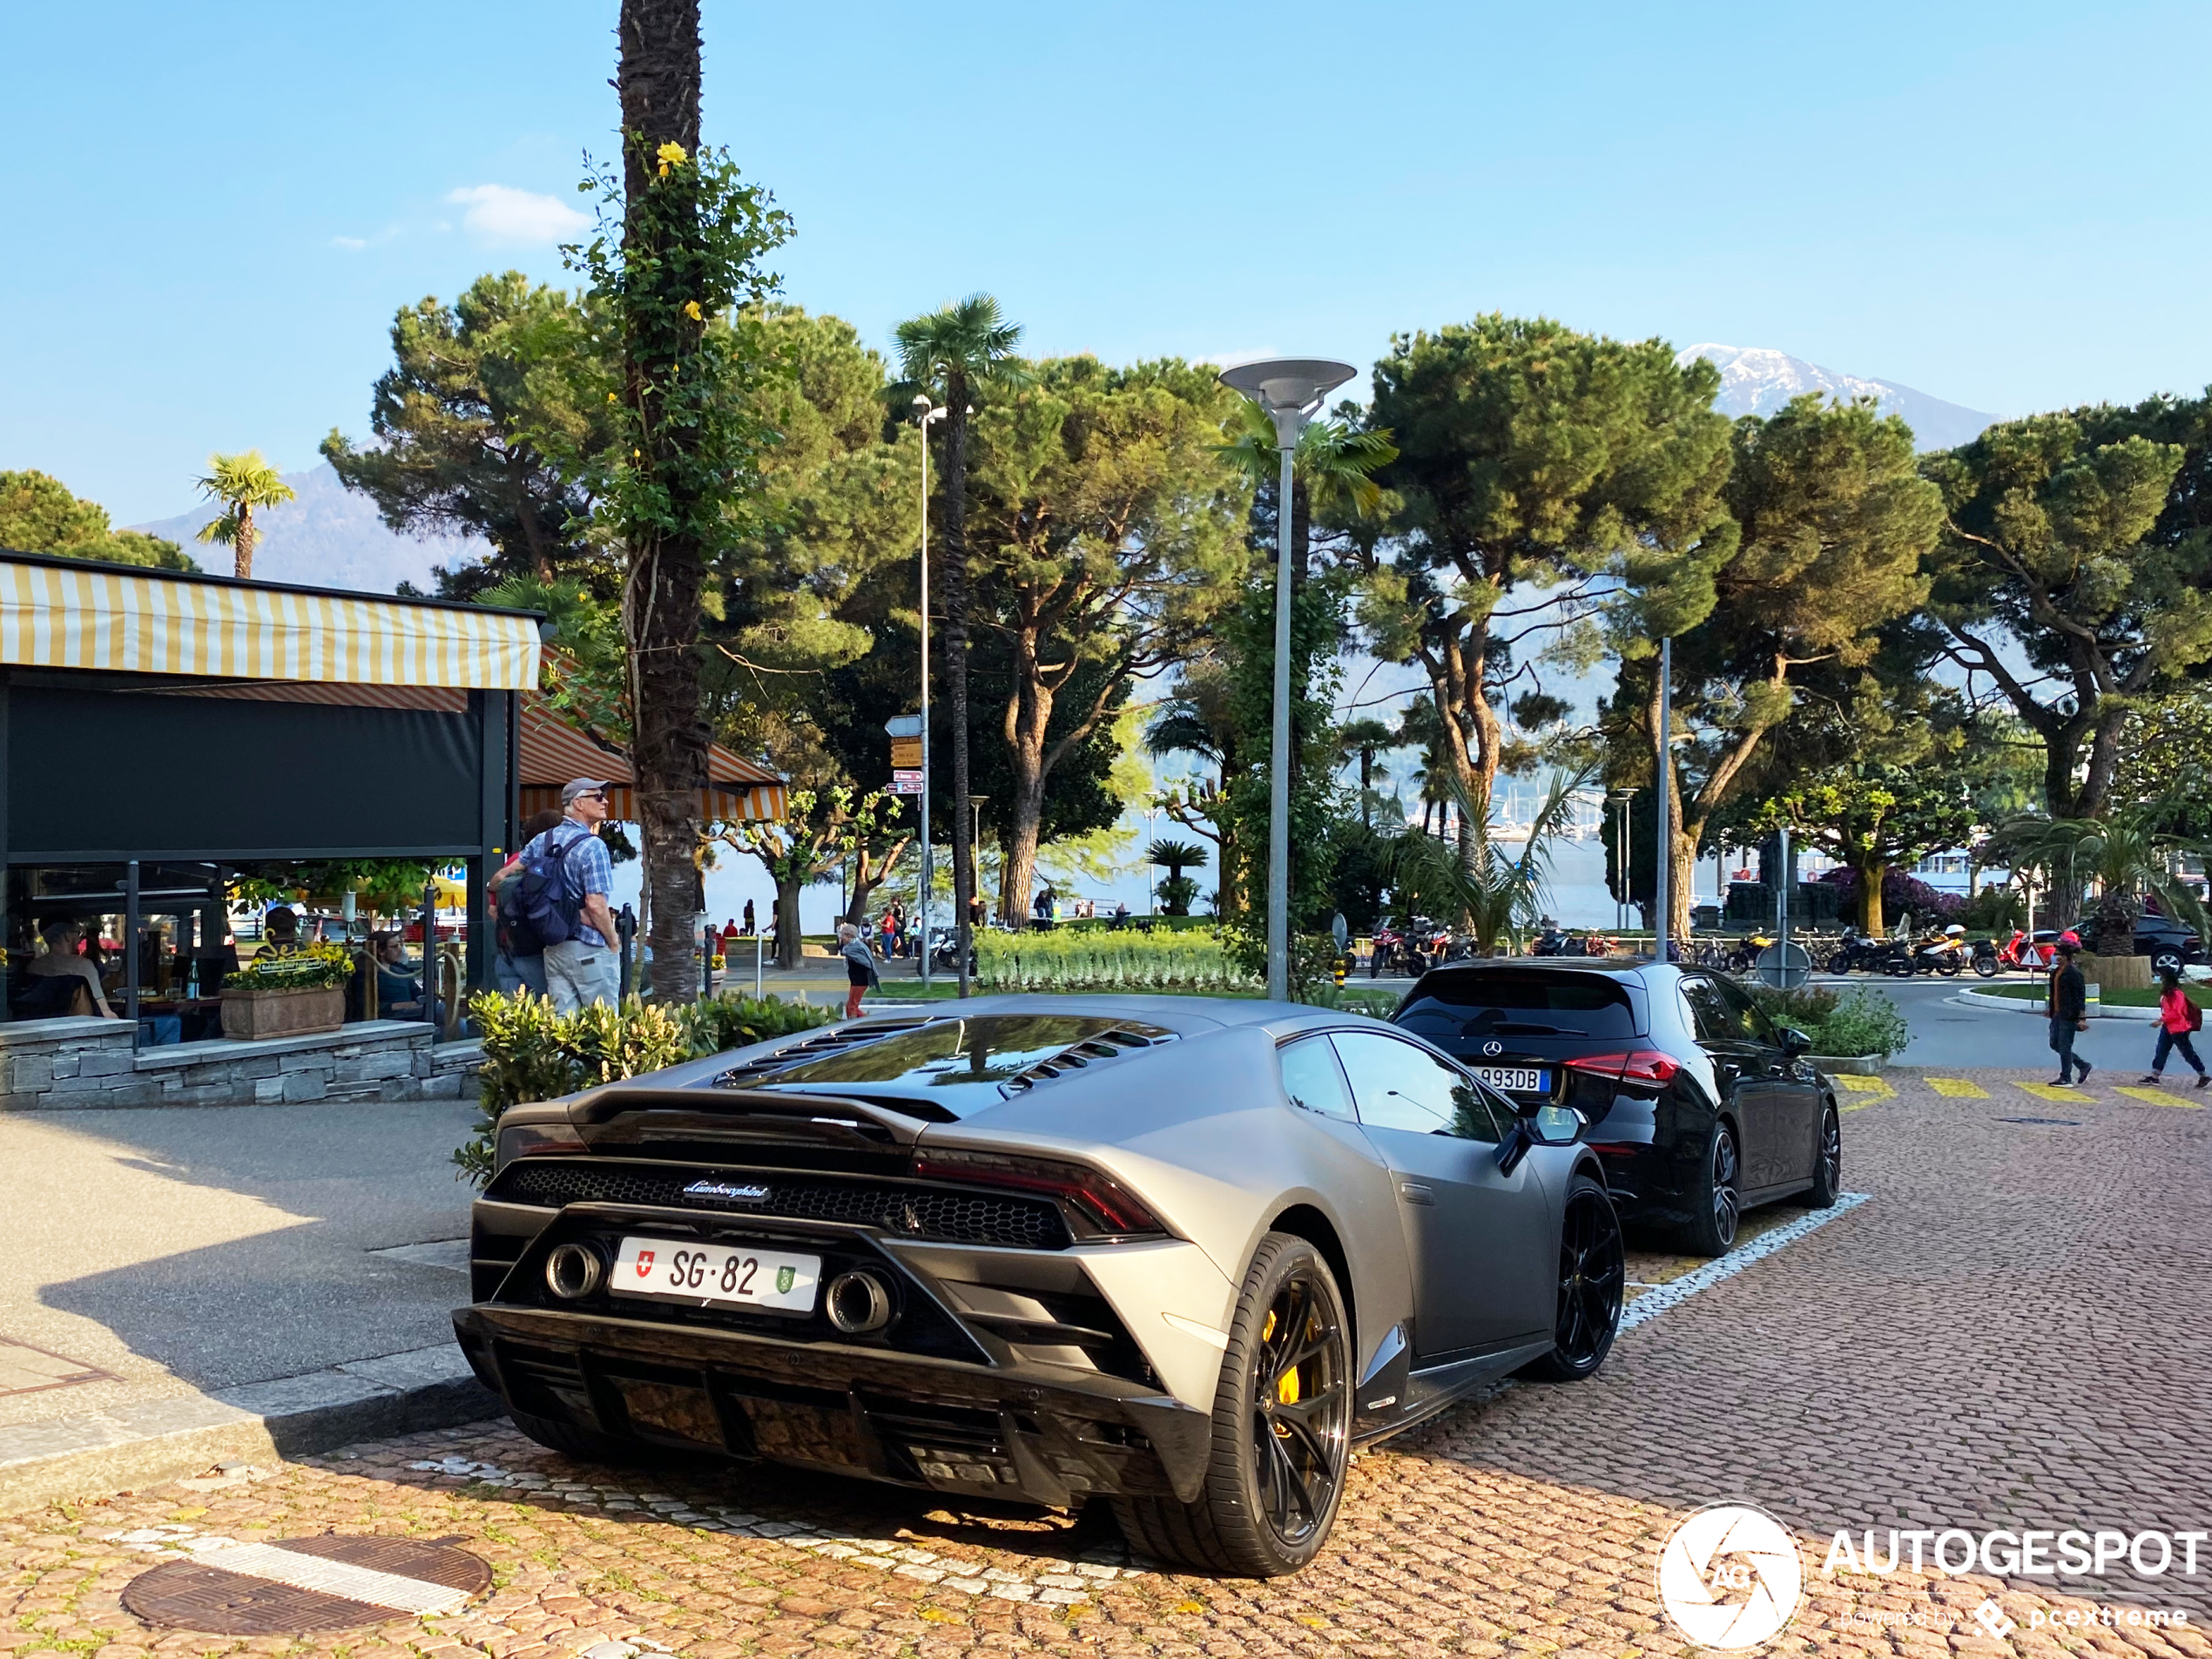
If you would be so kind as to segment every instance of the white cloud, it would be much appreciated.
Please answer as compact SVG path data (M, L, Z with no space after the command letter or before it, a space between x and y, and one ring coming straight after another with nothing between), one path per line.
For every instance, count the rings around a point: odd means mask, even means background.
M341 235L331 238L333 246L349 251L360 251L365 249L368 245L367 239Z
M467 207L462 218L463 228L482 241L547 245L578 233L590 224L588 217L556 198L499 185L483 184L454 190L445 199Z

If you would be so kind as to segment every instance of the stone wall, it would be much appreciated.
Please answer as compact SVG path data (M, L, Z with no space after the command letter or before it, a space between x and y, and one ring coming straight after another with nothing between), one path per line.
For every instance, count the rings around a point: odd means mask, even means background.
M379 1021L350 1025L339 1031L252 1042L222 1041L168 1045L132 1052L129 1024L116 1020L71 1018L0 1024L0 1109L46 1109L261 1104L323 1101L401 1101L474 1096L482 1046L475 1042L435 1044L433 1028L418 1022Z

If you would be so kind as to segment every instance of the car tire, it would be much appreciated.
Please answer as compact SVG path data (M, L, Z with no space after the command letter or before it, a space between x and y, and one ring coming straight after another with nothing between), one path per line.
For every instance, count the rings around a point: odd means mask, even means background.
M2170 947L2161 947L2151 953L2151 963L2154 975L2160 975L2169 972L2178 974L2184 964L2182 953Z
M1553 1350L1521 1369L1520 1375L1539 1381L1575 1382L1594 1374L1602 1365L1617 1334L1625 1291L1625 1252L1618 1216L1603 1185L1586 1174L1577 1174L1570 1184L1561 1222L1559 1297Z
M1824 1105L1820 1142L1817 1152L1812 1186L1804 1201L1808 1207L1817 1209L1831 1208L1841 1193L1841 1149L1839 1113L1833 1104Z
M644 1442L512 1409L508 1413L518 1431L542 1446L583 1461L613 1467L651 1467L666 1461L671 1454Z
M1741 1216L1741 1165L1739 1146L1733 1128L1723 1121L1716 1124L1693 1197L1694 1211L1689 1231L1689 1242L1695 1252L1713 1258L1726 1254L1734 1246Z
M1170 1497L1116 1497L1112 1507L1132 1548L1157 1558L1211 1573L1268 1579L1297 1572L1318 1554L1336 1517L1350 1460L1353 1354L1349 1323L1334 1276L1318 1250L1303 1238L1272 1231L1264 1238L1248 1270L1231 1328L1212 1413L1211 1454L1203 1489L1189 1504Z

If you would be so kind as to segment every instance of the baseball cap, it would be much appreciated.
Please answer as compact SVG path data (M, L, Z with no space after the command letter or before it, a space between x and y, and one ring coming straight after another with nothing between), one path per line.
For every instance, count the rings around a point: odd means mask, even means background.
M606 781L579 778L571 780L565 785L561 792L561 801L563 807L570 805L579 795L604 789L609 786Z

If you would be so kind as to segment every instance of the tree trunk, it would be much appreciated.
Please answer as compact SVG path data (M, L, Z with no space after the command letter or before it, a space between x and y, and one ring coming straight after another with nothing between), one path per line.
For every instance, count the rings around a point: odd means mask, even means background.
M1692 934L1691 913L1694 907L1694 883L1698 846L1703 825L1687 830L1677 828L1672 837L1669 871L1669 939L1677 945L1686 946Z
M910 837L894 843L880 861L871 861L864 846L854 850L853 886L843 919L867 930L868 924L868 900L887 879L910 842Z
M1034 884L1047 776L1046 737L1055 707L1054 692L1042 679L1038 659L1038 642L1035 630L1024 625L1014 640L1014 691L1007 705L1003 728L1014 777L1014 792L1005 839L1000 910L1003 924L1018 930L1025 925L1031 887Z
M653 994L662 1002L688 1001L696 994L691 960L708 737L701 710L698 639L703 576L702 550L691 535L669 533L629 547L623 604L633 698L633 756L650 909ZM695 156L699 142L700 48L698 0L622 0L618 29L621 55L617 80L622 113L626 210L624 246L632 264L678 251L652 245L653 229L645 210L652 184L652 158L660 145L671 141ZM624 340L625 382L650 433L660 430L658 387L672 381L698 336L650 337L633 327ZM662 475L677 521L687 521L699 503L681 498L683 469L671 468ZM791 943L797 940L795 895L791 912Z
M256 534L250 505L240 501L236 509L238 521L234 542L234 578L240 581L251 580Z
M964 375L955 372L947 376L944 465L940 501L939 573L937 590L943 603L943 670L951 726L954 793L952 840L957 994L963 998L970 995L971 899L976 890L970 831L971 818L968 680L968 667L969 595L965 551L965 503L968 390Z
M1889 866L1885 860L1874 860L1852 865L1859 884L1859 930L1864 936L1881 937L1886 927L1882 889Z
M779 968L787 971L799 967L803 948L799 903L804 884L799 878L777 875L774 905L776 948L774 961Z

